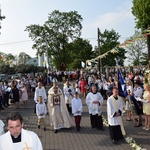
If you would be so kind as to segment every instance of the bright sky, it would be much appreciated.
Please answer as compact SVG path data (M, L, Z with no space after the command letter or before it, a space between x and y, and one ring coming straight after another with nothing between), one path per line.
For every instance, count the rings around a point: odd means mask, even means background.
M13 55L17 55L21 52L25 52L31 56L31 57L35 57L36 51L32 49L33 42L31 40L28 36L28 32L24 31L26 27L32 24L38 24L43 25L46 20L47 22L48 14L54 10L58 10L62 12L76 11L82 16L83 20L82 25L83 25L82 34L81 38L88 39L93 46L97 45L97 27L103 32L105 29L109 30L113 29L121 35L120 42L123 43L125 39L133 35L135 30L135 24L134 17L131 12L132 0L74 0L0 0L2 16L3 14L7 18L0 22L2 27L0 31L1 32L0 39L0 51L7 53L12 53Z

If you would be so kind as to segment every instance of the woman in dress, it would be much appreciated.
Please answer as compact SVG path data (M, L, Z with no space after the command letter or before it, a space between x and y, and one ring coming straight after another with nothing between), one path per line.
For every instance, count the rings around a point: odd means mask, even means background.
M80 81L80 86L82 97L85 98L86 96L86 92L87 88L86 90L87 84L87 82L85 78L83 76Z
M149 84L145 84L144 87L145 91L143 95L143 98L148 101L147 103L143 103L143 111L145 118L145 124L143 128L143 129L148 130L150 129L150 85Z
M31 86L29 81L29 77L26 81L26 85L28 96L31 96Z
M16 109L17 109L21 108L19 106L19 98L20 100L19 89L15 86L17 85L13 85L11 86L11 90L13 97L13 98L15 105Z
M28 98L27 87L26 89L26 84L23 84L21 91L21 98L23 102L25 109L27 106Z
M131 121L131 108L132 110L131 105L132 101L131 96L133 92L133 88L132 83L130 80L126 82L126 86L128 94L128 97L127 97L125 109L127 113L127 116L126 121Z

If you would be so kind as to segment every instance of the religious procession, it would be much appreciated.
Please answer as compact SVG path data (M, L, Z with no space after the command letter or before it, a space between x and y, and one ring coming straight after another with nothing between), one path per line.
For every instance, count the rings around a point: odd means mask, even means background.
M70 72L63 82L63 73L59 70L59 77L57 72L51 72L49 75L46 84L44 74L37 77L39 78L27 77L23 76L17 80L13 80L9 83L5 82L1 84L1 113L6 111L10 113L6 114L7 115L6 120L1 118L1 124L0 149L12 149L19 150L23 147L32 147L32 149L40 150L43 149L41 140L35 132L31 131L26 131L22 116L21 115L21 111L27 111L32 106L32 111L28 112L28 117L33 114L36 122L35 125L39 133L42 129L45 134L50 131L54 132L49 134L61 134L73 130L80 134L84 128L85 114L88 122L89 130L95 130L96 133L100 131L99 135L109 129L109 133L106 134L108 139L115 145L121 144L126 139L128 134L124 125L124 121L129 122L129 125L135 128L141 128L138 130L145 130L147 134L150 129L150 100L148 95L150 91L149 82L149 71L143 69L139 70L135 69L134 72L128 72L128 70L124 70L124 74L121 73L122 68L114 68L114 72L110 70L108 79L105 74L101 74L97 69L91 69L85 72L84 69L73 71L73 75L70 79ZM34 136L35 141L28 140ZM27 135L23 132L29 132Z
M116 0L112 2L95 0L91 1L84 0L80 1L63 1L57 0L53 1L31 0L22 1L18 0L13 1L7 0L0 1L0 150L150 150L150 146L149 142L150 136L150 39L150 0L128 0L124 1Z

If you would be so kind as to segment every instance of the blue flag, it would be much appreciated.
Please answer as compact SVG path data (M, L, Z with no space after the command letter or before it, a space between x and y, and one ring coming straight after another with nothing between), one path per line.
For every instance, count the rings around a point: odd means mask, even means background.
M120 69L118 67L118 86L119 96L124 97L122 98L126 98L128 95L125 83L124 84L124 80L121 73Z

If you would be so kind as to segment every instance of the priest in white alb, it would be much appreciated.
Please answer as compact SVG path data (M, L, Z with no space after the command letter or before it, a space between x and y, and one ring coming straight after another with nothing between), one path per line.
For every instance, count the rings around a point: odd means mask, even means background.
M71 114L72 113L71 106L72 108L71 103L71 102L74 96L74 89L73 85L69 83L69 81L68 79L64 85L63 90L65 97L65 102L69 113Z
M45 103L47 98L45 87L41 84L43 83L39 82L38 81L38 85L35 90L34 101L37 103L39 96L42 96L42 98L44 101Z
M121 98L118 94L118 89L117 87L113 87L113 91L111 92L113 92L112 96L109 97L107 101L107 112L108 120L110 135L112 141L115 145L117 142L117 141L123 139L123 136L127 135L126 134L123 126L122 119L123 109L124 105L122 97Z
M54 128L54 133L57 133L59 129L64 128L70 128L72 123L71 124L71 120L65 104L65 103L62 92L61 92L57 86L53 87L48 93L48 103L47 105L49 113L50 119L50 126L51 124Z
M6 120L8 132L0 136L0 150L43 150L41 142L39 138L36 133L23 129L23 120L22 116L18 113L11 113L7 116Z

